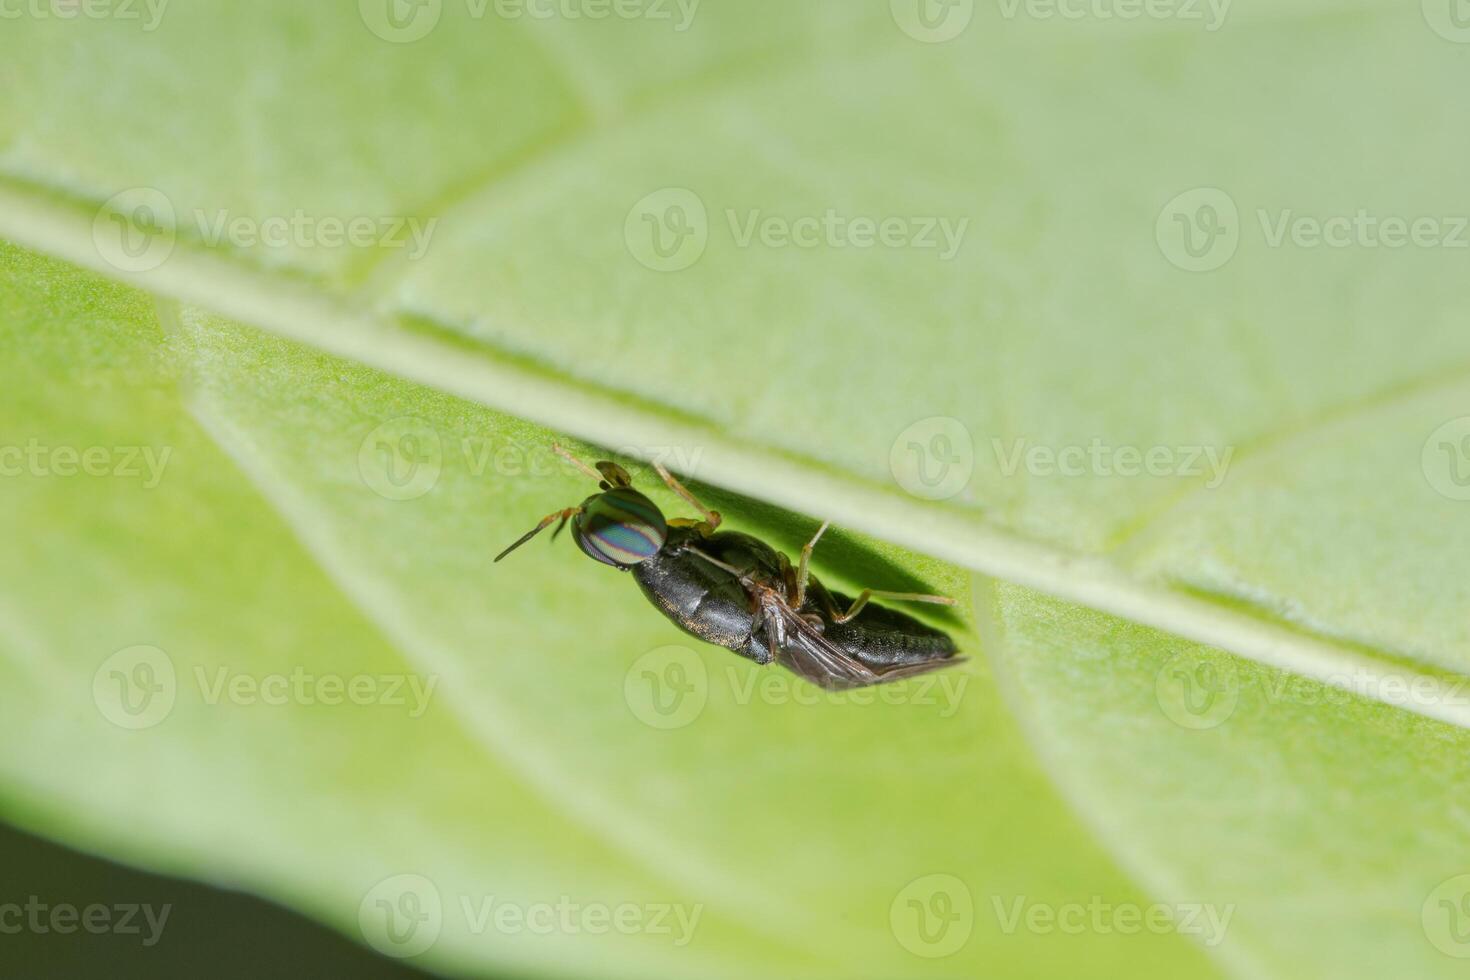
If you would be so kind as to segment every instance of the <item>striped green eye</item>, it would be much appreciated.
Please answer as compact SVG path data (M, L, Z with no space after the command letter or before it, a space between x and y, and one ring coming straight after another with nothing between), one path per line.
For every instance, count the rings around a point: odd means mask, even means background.
M667 526L664 516L653 502L637 491L624 487L617 487L587 499L574 519L573 536L584 553L601 562L625 569L651 557L661 549L667 537Z

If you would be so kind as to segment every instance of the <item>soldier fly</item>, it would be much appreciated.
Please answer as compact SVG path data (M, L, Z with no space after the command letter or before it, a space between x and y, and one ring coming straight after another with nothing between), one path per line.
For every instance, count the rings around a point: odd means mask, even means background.
M600 490L576 506L552 512L495 558L496 563L556 521L553 539L570 523L575 544L590 558L632 574L646 597L670 620L694 637L726 648L763 666L776 661L810 682L829 689L861 687L910 677L962 661L950 636L903 613L870 602L873 598L954 605L948 597L864 589L855 600L827 588L809 570L810 557L829 524L825 521L803 549L795 569L785 555L749 534L719 530L721 514L704 506L661 464L652 465L671 490L701 514L701 519L666 519L656 504L633 488L628 472L612 461L599 461L593 469L557 445L553 450L597 482Z

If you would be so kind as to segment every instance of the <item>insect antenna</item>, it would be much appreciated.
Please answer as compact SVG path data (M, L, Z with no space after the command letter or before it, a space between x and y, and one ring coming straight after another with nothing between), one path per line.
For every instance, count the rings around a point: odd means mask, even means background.
M553 535L553 540L562 530L569 519L582 511L580 507L575 507L553 512L542 519L538 524L495 557L494 562L498 562L510 553L528 541L543 530L553 522L559 519L560 523Z
M596 469L591 468L558 444L553 443L552 448L555 453L572 464L591 479L598 481L600 489L604 491L631 486L632 482L626 470L615 462L601 461L596 464Z
M553 452L569 462L586 475L595 481L601 482L603 478L601 474L590 467L557 443L552 443Z

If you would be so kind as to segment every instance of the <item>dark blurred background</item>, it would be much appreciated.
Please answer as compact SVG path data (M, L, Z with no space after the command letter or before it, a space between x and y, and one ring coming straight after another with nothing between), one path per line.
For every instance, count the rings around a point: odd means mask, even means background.
M255 897L194 882L150 874L72 851L0 823L0 906L21 905L20 919L13 911L0 916L0 977L45 980L205 978L349 977L367 980L420 980L431 975L379 956L332 931ZM137 935L91 934L81 928L69 934L41 933L25 925L25 907L31 896L50 908L66 902L80 910L91 904L171 906L154 946L143 945L152 930L140 913L134 921L141 927Z

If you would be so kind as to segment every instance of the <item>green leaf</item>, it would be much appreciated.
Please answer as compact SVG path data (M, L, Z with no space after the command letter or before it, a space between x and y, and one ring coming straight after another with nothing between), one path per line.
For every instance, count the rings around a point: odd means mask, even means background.
M445 965L642 973L1050 973L1206 970L1178 935L1003 930L999 907L1015 896L1054 907L1084 896L1236 904L1234 932L1213 961L1230 973L1450 971L1427 918L1456 827L1453 768L1421 761L1458 745L1470 708L1458 692L1470 660L1464 563L1470 520L1454 479L1470 339L1463 327L1464 122L1451 107L1468 69L1451 22L1403 5L1238 4L1210 20L1045 17L1031 4L983 6L945 43L925 43L905 4L707 3L690 20L537 18L452 1L415 9L422 36L396 44L378 6L193 3L157 23L31 16L0 35L9 98L0 109L0 235L160 296L158 301L9 250L3 328L21 351L5 387L17 444L173 447L158 487L48 478L14 480L5 634L25 684L9 689L17 731L64 745L65 770L11 749L5 792L18 819L159 865L242 881L350 927L372 882L408 868L450 894L577 895L708 906L688 950L655 938L446 933L429 954ZM690 651L709 679L704 711L676 735L646 727L630 707L640 654L684 641L620 581L539 545L492 569L485 557L586 488L577 478L494 462L543 452L555 432L642 457L667 453L737 520L793 551L821 516L860 532L824 541L823 574L847 585L967 590L966 567L1012 584L980 602L980 639L952 620L974 658L960 705L801 705L737 696L753 675L717 650ZM180 669L391 666L443 685L423 718L180 702L163 726L122 738L97 718L90 676L114 649L158 645ZM1168 723L1172 695L1137 696L1179 644L1149 626L1259 663L1244 675L1302 684L1322 704L1253 697L1208 736ZM962 879L974 899L974 936L951 960L914 957L887 920L906 883L935 872ZM321 227L278 248L212 232L304 218L399 220L427 236L427 248L328 245ZM439 449L432 491L408 501L373 494L375 453ZM1319 920L1281 914L1281 875L1356 892ZM854 246L852 219L896 222L908 247ZM1210 794L1188 795L1201 777L1263 817L1247 836ZM1166 472L1120 475L1118 449L1165 452ZM1429 237L1389 247L1384 223L1429 217ZM1124 880L1053 795L1053 781L1134 882ZM1234 231L1192 255L1179 233L1210 234L1212 214ZM782 245L776 232L801 218L823 247ZM1312 245L1299 220L1347 232L1347 246ZM1323 768L1367 755L1339 793ZM989 673L1013 679L1013 732ZM1099 448L1074 476L1043 461ZM647 232L696 232L663 256ZM101 788L109 803L83 818L79 802ZM1327 826L1346 798L1356 820Z
M1397 709L1010 586L980 582L975 592L986 646L996 655L997 673L1052 777L1124 864L1163 902L1215 902L1218 915L1231 914L1220 956L1234 974L1266 976L1456 976L1467 953L1460 904L1470 886L1470 867L1457 849L1470 827L1466 801L1470 734Z
M1344 578L1371 579L1380 557L1327 522L1296 551L1324 557L1313 575L1258 582L1226 557L1201 571L1195 546L1136 557L1140 534L1171 544L1202 482L1187 463L1190 447L1212 448L1238 474L1295 437L1313 440L1340 417L1403 410L1470 359L1470 340L1458 324L1457 216L1470 206L1452 168L1470 137L1436 115L1465 69L1455 45L1394 4L1320 16L1313 6L1234 10L1225 30L1179 18L1120 32L1121 21L1061 21L989 10L946 45L915 41L881 5L709 3L683 32L677 20L504 17L499 6L450 3L412 44L383 41L351 10L190 5L146 32L133 22L35 20L1 40L19 91L0 125L8 144L0 232L116 275L108 199L136 186L162 193L177 224L175 249L160 267L128 276L155 290L612 446L701 446L706 479L909 543L931 553L1331 682L1348 669L1383 675L1403 656L1459 670L1466 661L1456 604L1397 603L1380 628L1318 616ZM792 247L742 241L752 218L823 217L907 220L917 242L928 221L967 229L951 262L930 248ZM282 247L203 246L224 217L255 227L299 214L308 219L437 219L428 249L329 246L317 232ZM954 418L971 440L963 491L936 506L896 487L889 464L923 419ZM681 272L646 269L634 230L671 188L690 188L708 217L706 252ZM1221 189L1240 216L1237 246L1209 274L1181 271L1173 202L1201 187ZM1054 451L1092 445L1176 450L1171 476L1058 475L1007 470L1016 444ZM1348 248L1293 246L1281 223L1364 213L1374 221L1432 216L1439 247L1388 248L1356 230ZM1394 466L1355 494L1407 493L1414 507L1383 509L1391 522L1452 504L1425 488L1410 445L1395 445ZM1340 452L1295 506L1314 515L1354 461ZM1415 69L1391 92L1355 70L1384 51ZM1350 645L1324 648L1262 625L1274 617ZM1407 426L1426 439L1447 417L1428 397ZM78 64L129 83L99 104ZM204 65L182 92L159 58ZM1200 590L1248 601L1243 611L1189 601ZM1276 512L1262 539L1279 541L1293 515ZM1111 84L1074 67L1088 51ZM1389 322L1414 324L1414 344L1399 343ZM1358 660L1352 643L1386 655Z
M203 311L178 308L6 249L3 321L27 383L5 389L5 417L20 420L10 444L56 447L150 447L165 462L161 477L31 475L2 483L6 535L18 543L0 563L4 592L3 781L6 815L33 828L163 869L228 881L289 901L394 954L412 953L446 970L552 970L585 975L950 975L952 971L1059 972L1079 958L1123 971L1142 954L1174 972L1209 969L1179 936L1007 934L989 906L991 893L1057 903L1095 893L1136 905L1147 900L1084 833L1036 767L979 663L887 692L831 696L687 638L648 606L628 579L540 541L497 566L488 559L544 512L587 493L586 477L552 464L549 431L226 323ZM972 895L962 951L940 960L905 919L911 882L950 874ZM914 582L963 596L962 571L838 531L822 550L885 586ZM428 949L388 941L373 901L401 898L404 874L440 901ZM816 522L696 485L734 520L790 547ZM141 685L113 688L116 653L144 645L162 651L175 693L144 702ZM652 707L645 672L682 667L695 689L667 719ZM572 925L546 935L484 917L511 909L569 906ZM327 704L326 678L374 683L366 704ZM641 931L598 933L580 915L625 908ZM377 456L406 434L424 440L400 459ZM433 481L392 483L418 457ZM271 676L306 685L271 703ZM674 514L681 505L665 490L648 488ZM130 720L121 698L147 709Z

